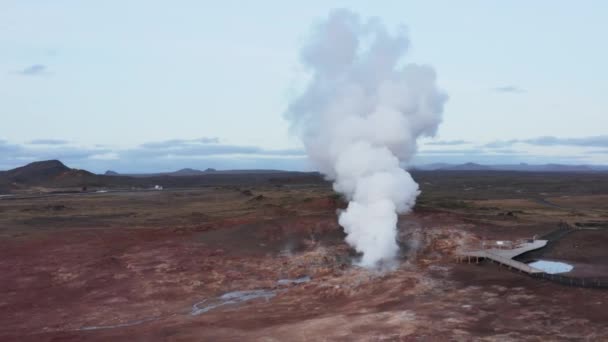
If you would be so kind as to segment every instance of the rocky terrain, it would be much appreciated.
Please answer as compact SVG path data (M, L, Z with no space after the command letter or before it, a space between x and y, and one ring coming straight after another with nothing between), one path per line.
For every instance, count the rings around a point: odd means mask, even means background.
M608 207L603 185L587 186L593 179L563 173L560 179L572 179L574 184L560 184L556 179L504 174L455 173L448 179L434 172L414 174L424 190L414 213L399 218L400 257L391 271L372 271L356 267L357 254L345 244L335 213L346 204L323 181L310 182L309 174L291 175L283 182L255 179L237 184L173 189L165 184L164 191L127 190L102 192L50 192L44 187L22 190L0 198L0 289L4 295L0 301L0 340L7 341L215 341L256 340L263 341L442 340L471 341L600 340L608 335L606 308L608 292L598 289L574 288L526 276L489 263L461 264L454 262L454 252L459 246L500 239L520 239L552 232L560 222L599 229L567 236L556 244L542 257L574 264L574 273L603 277L608 256L603 243L607 238ZM58 174L49 171L50 177L98 177L81 171L63 170Z

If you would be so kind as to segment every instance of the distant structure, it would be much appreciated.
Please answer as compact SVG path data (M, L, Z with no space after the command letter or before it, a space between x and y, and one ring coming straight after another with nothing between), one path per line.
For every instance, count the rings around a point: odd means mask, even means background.
M478 263L481 259L486 259L523 272L531 274L539 273L543 273L543 271L530 266L524 263L514 260L515 257L529 251L545 247L548 241L531 239L531 240L517 242L507 241L496 241L487 248L484 242L481 250L472 250L460 252L456 259L460 262L463 261L468 263L473 262Z
M163 186L159 185L155 185L153 189L156 190L163 190Z

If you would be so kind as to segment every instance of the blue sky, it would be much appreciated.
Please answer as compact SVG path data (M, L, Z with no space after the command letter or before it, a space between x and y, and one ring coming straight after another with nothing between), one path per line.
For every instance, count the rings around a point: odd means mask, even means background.
M407 26L412 46L406 61L432 65L437 72L439 84L449 95L438 137L422 141L416 162L543 163L547 162L608 164L608 96L608 46L604 43L608 25L608 3L604 1L309 1L305 2L259 1L85 1L0 0L0 170L40 159L59 158L74 167L129 172L172 170L185 167L309 169L298 138L290 136L283 115L288 103L307 82L307 73L298 61L299 51L312 26L334 8L349 8L364 16L377 16L389 27Z

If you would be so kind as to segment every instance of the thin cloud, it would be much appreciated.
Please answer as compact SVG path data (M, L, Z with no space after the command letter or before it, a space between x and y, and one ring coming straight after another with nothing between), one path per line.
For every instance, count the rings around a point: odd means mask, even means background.
M70 142L66 140L56 139L36 139L28 142L28 144L35 145L65 145L69 143Z
M301 149L286 149L272 150L264 149L263 151L262 149L262 154L272 156L306 156L305 150Z
M503 86L500 86L492 88L493 91L503 93L510 93L517 94L524 93L527 91L526 90L517 86L511 85L507 85Z
M488 152L490 152L496 154L513 154L526 155L527 153L523 151L505 148L498 148L500 149L495 149Z
M15 153L21 150L21 146L20 145L12 144L9 143L5 140L0 140L0 157L5 156L9 154Z
M608 135L603 135L601 136L595 136L576 138L562 138L550 136L546 136L537 138L524 140L524 142L529 144L543 146L556 146L560 145L567 146L599 147L608 147Z
M223 169L266 168L274 169L310 169L304 150L299 148L287 149L270 149L249 145L236 145L222 144L218 138L201 138L197 139L177 139L146 143L133 148L118 148L107 146L98 146L82 147L56 139L36 139L24 144L16 144L0 139L0 169L13 168L37 160L59 159L71 166L101 172L110 169L125 172L145 172L170 171L185 167L204 169L208 167ZM608 154L608 135L579 138L540 137L529 139L518 139L495 141L482 146L467 147L461 145L473 143L458 140L434 142L434 148L422 148L416 159L417 162L491 162L501 164L517 162L534 162L570 163L591 160L589 156L601 158ZM534 156L522 146L515 144L544 146L548 149L552 146L569 145L588 147L589 154L560 156L556 155Z
M485 144L483 147L490 148L504 148L509 147L515 144L520 143L537 146L567 146L590 147L608 147L608 135L602 135L598 136L594 136L573 138L569 138L550 136L545 136L527 139L499 140Z
M181 156L197 156L244 155L273 156L305 156L303 149L280 149L276 150L268 149L264 149L256 146L219 144L219 138L201 138L197 139L175 139L157 142L151 142L145 143L134 149L129 149L122 152L132 157Z
M513 139L511 140L499 140L484 144L482 147L487 148L493 149L502 148L507 148L521 141Z
M514 154L526 155L526 152L507 148L488 149L481 146L481 147L461 149L439 149L421 150L419 154L423 155L481 155Z
M203 137L196 139L174 139L156 142L148 142L139 146L145 148L157 149L159 148L163 149L174 148L179 148L185 146L191 145L212 144L217 144L220 142L218 137Z
M481 149L437 149L433 150L424 150L420 151L420 155L440 155L459 154L463 154L474 155L481 154L485 152L485 150Z
M35 64L30 66L29 66L18 72L18 74L25 76L38 76L43 75L47 73L47 68L45 65L41 64Z
M193 145L175 146L160 148L152 148L148 147L125 150L122 153L129 156L130 158L149 157L184 156L214 156L247 155L270 156L301 156L305 155L304 151L299 149L287 149L275 150L265 149L254 146L228 145L218 144L209 144L207 145Z
M101 149L78 147L64 147L60 146L54 147L47 146L46 148L44 147L30 148L22 147L17 156L20 157L34 158L38 160L47 160L51 159L68 160L76 160L89 158L94 155L108 153L112 152L107 149Z
M442 146L449 146L460 145L469 144L470 142L463 140L441 140L437 141L432 141L425 143L425 145Z

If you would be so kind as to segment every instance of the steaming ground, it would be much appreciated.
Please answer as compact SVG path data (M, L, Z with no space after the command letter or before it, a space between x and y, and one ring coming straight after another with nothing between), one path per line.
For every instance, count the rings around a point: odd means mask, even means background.
M358 255L346 242L334 215L337 208L345 207L325 185L232 188L228 187L157 192L51 196L25 199L0 200L0 270L4 280L0 283L1 341L90 340L143 340L216 341L239 340L400 340L417 339L462 340L521 340L600 339L607 334L605 308L608 298L606 291L566 287L533 279L489 264L467 265L453 263L450 255L457 246L480 239L512 239L550 232L560 220L575 222L608 222L605 194L591 194L599 189L583 185L602 183L601 175L577 175L582 183L571 184L577 192L568 194L553 186L561 175L541 176L513 173L505 183L505 175L487 174L483 181L503 188L489 192L495 197L489 199L483 190L460 195L476 176L417 174L421 184L429 183L412 215L402 216L398 224L399 256L394 272L371 271L352 264ZM581 265L594 276L601 276L593 265L605 263L608 232L598 230L566 240L551 251L550 257ZM534 195L522 195L517 185L509 189L503 184L534 184ZM545 200L560 207L537 203L537 193L545 193Z
M404 27L391 33L378 18L362 18L357 14L345 9L332 11L326 19L318 24L301 52L301 60L311 73L311 80L300 96L294 99L287 110L286 117L292 123L292 130L300 135L310 159L320 172L334 182L334 190L344 195L349 201L348 207L340 213L340 223L347 235L346 242L362 254L359 264L369 268L385 265L393 265L399 249L396 243L397 215L410 212L419 193L418 185L402 167L410 161L417 149L417 137L435 135L447 96L437 88L435 71L431 67L403 63L410 43Z

